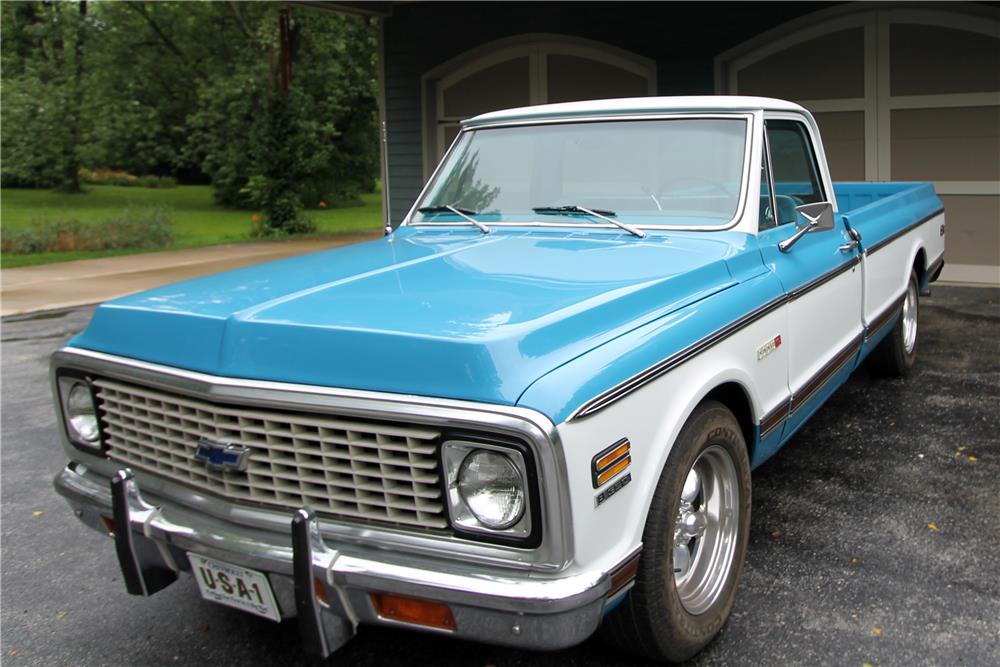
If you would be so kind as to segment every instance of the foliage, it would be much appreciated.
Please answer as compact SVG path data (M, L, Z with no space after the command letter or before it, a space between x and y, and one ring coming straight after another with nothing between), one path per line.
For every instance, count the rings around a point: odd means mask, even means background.
M1 246L4 253L19 254L89 250L110 250L132 248L164 247L173 243L172 222L170 216L164 209L127 209L98 224L86 224L74 219L51 221L35 221L28 227L4 233Z
M168 248L175 249L249 241L252 224L252 212L225 208L213 202L212 187L205 185L179 185L174 188L159 189L92 185L81 195L70 195L39 189L4 189L0 201L0 239L30 226L34 220L56 220L75 219L84 224L95 225L116 216L124 209L156 208L169 210L173 223L174 242ZM349 208L308 210L308 215L316 223L317 233L324 235L359 232L378 234L381 227L381 197L379 193L362 194L363 206ZM25 255L2 254L2 264L6 268L111 255L134 251L89 251L57 252Z
M292 82L285 101L277 79L279 13L287 6L275 3L89 2L83 19L80 2L0 2L3 62L2 184L6 187L54 187L65 179L69 145L76 160L92 171L107 170L175 178L180 183L212 182L217 202L234 207L260 206L268 220L290 221L290 228L302 228L299 205L357 200L359 193L372 191L378 167L374 31L369 20L302 6L291 8ZM77 68L77 36L82 36L83 68ZM294 173L278 173L278 164L292 165Z
M176 179L168 176L159 176L153 175L137 176L121 170L100 169L94 170L84 168L80 170L80 180L88 184L121 186L126 187L168 188L177 186Z
M83 3L33 3L11 2L2 4L3 15L0 21L3 77L2 94L3 120L1 141L3 158L0 168L0 182L5 187L59 187L68 191L79 191L77 175L81 150L80 136L84 122L82 106L82 52L85 34L90 31Z

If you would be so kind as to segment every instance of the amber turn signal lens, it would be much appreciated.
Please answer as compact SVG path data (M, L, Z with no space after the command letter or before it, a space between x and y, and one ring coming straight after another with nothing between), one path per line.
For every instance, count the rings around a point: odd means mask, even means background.
M115 524L113 518L104 515L100 515L101 520L110 536L115 536Z
M330 607L330 599L327 593L326 587L323 581L319 577L314 577L313 580L314 593L316 598L326 607Z
M611 452L599 458L596 462L596 468L598 471L602 471L606 469L618 459L629 453L630 449L630 443L626 441Z
M452 612L446 604L386 594L371 593L371 598L376 611L380 617L391 620L449 630L454 630L456 626Z
M598 486L602 485L623 470L624 470L630 465L631 457L627 457L620 461L611 468L602 473L598 474L597 481Z

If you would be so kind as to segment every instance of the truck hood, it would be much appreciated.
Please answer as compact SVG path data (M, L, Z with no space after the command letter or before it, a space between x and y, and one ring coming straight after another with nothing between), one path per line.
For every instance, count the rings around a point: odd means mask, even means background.
M486 236L474 229L402 228L385 239L261 265L171 285L112 301L97 308L90 326L69 345L221 376L455 398L512 405L538 377L633 328L735 284L727 259L742 251L749 237L735 233L652 233L644 239L605 230L499 229Z

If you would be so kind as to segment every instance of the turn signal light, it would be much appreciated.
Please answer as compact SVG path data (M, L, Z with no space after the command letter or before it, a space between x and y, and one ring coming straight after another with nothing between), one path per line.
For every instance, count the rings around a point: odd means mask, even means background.
M629 467L631 463L630 444L628 438L624 438L598 453L592 460L591 469L593 488L598 488Z
M455 630L456 626L452 612L446 604L387 594L372 593L370 597L377 613L381 618L451 631Z
M320 578L314 576L313 581L314 593L317 600L326 607L330 607L331 602L324 583Z
M113 518L104 515L100 515L101 520L105 527L109 535L113 537L115 534L115 524Z

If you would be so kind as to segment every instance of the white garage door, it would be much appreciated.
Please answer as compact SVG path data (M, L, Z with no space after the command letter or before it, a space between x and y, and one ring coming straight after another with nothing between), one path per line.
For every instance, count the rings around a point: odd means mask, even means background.
M957 3L957 11L894 9L844 14L850 8L821 13L779 28L719 57L717 88L722 92L771 96L799 101L817 116L834 180L905 181L933 181L947 209L948 245L943 279L1000 285L1000 11Z

